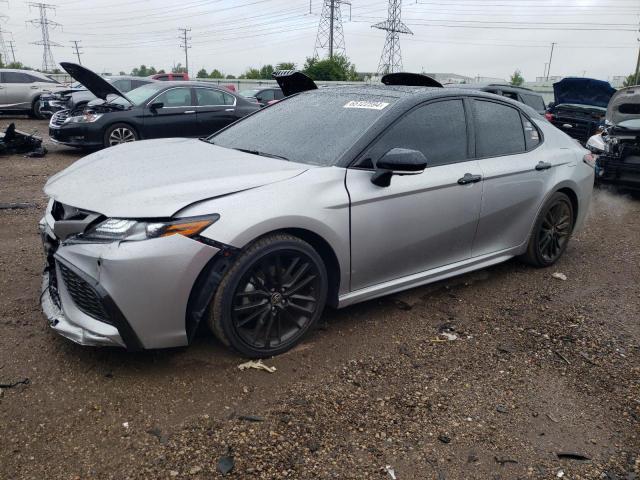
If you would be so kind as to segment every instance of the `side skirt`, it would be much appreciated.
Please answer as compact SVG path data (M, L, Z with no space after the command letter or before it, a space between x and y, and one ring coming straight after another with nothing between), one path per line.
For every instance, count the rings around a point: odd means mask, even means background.
M522 246L513 248L473 258L403 277L348 293L339 297L338 308L342 308L357 303L435 282L448 278L484 268L496 264L501 263L513 257L522 253Z

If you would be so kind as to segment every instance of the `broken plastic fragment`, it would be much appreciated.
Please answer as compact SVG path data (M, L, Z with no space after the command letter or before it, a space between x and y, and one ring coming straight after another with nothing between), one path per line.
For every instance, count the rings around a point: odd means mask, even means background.
M394 468L389 465L386 465L385 467L385 471L387 472L389 476L392 480L396 480L397 477L396 477L395 473Z
M277 370L276 367L270 366L265 365L261 360L255 361L252 360L238 365L239 370L251 369L264 370L270 373L274 373Z
M552 275L552 277L557 279L565 281L567 280L567 276L565 274L558 272L554 272Z

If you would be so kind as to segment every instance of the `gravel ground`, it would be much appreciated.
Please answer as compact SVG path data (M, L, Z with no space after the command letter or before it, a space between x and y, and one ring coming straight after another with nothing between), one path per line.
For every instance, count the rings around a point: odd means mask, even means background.
M640 473L640 198L597 190L586 226L572 241L563 259L553 269L535 270L514 261L443 282L325 314L322 325L293 351L265 362L278 368L275 373L237 370L242 359L226 350L204 330L190 347L132 354L119 350L80 347L50 332L38 307L42 254L36 226L47 201L41 190L47 178L81 156L80 152L47 144L51 152L41 160L17 156L0 158L0 202L28 202L35 207L0 212L0 384L28 378L30 382L0 392L0 479L218 478L220 469L234 465L227 478L391 479L387 465L398 479L637 479ZM46 133L46 123L17 118L18 128ZM567 275L566 282L551 276L555 271ZM0 117L0 127L11 121Z

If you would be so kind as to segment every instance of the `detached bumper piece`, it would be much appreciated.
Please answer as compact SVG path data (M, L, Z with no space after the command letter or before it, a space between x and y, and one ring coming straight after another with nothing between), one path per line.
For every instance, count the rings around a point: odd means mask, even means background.
M7 128L3 134L0 134L0 155L7 154L25 154L29 157L43 157L48 152L42 145L42 138L17 130L14 123L11 123Z

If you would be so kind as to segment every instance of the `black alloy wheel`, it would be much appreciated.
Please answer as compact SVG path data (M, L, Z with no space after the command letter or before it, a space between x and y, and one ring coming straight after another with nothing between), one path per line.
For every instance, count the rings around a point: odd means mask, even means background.
M527 251L522 258L525 262L538 267L545 267L553 265L562 255L566 249L573 230L574 222L574 216L573 205L565 193L557 192L550 199L542 209L536 221L532 235L530 239Z
M241 255L222 281L214 299L212 326L214 333L224 342L245 355L256 358L271 356L285 351L296 345L322 314L327 294L327 273L321 258L310 245L296 237L285 235L274 235L260 240Z

